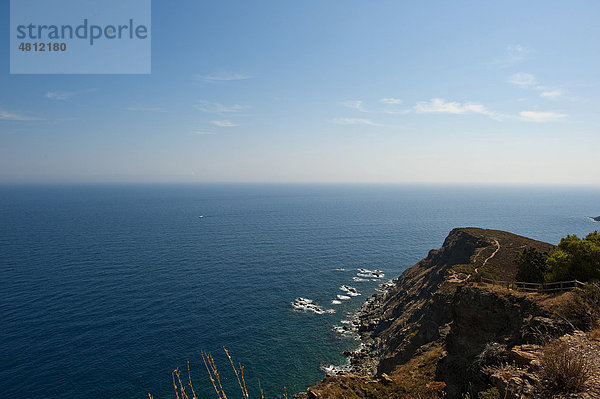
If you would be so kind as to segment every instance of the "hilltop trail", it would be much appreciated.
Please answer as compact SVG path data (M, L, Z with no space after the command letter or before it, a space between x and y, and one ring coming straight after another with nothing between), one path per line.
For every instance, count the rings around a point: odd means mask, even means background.
M488 261L494 257L497 254L501 247L499 242L498 240L494 238L494 241L497 247L493 254L486 259L485 260L483 263L482 267L486 265Z
M485 259L481 267L483 268L487 263L490 260L498 253L501 247L501 246L498 240L494 238L495 239L493 239L495 243L497 248L496 249L489 257ZM475 268L475 271L476 275L479 271L479 268Z

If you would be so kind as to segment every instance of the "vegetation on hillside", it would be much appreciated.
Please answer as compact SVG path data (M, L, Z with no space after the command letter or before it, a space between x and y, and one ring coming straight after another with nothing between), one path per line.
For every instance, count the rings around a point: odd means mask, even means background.
M517 281L527 282L544 283L545 275L547 268L548 252L542 252L535 248L529 247L524 250L517 260L518 270L516 277Z
M558 246L545 253L533 248L526 248L517 260L518 267L517 280L528 282L551 282L572 280L589 281L595 279L600 279L600 233L596 231L589 234L584 238L580 238L575 235L569 235L560 240Z

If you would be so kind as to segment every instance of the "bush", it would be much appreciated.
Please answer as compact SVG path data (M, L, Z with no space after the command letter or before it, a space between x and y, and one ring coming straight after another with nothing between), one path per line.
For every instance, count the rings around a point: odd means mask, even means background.
M600 288L593 284L585 284L583 288L578 288L574 291L573 302L571 311L581 323L584 328L595 328L600 326Z
M540 363L540 376L547 390L555 392L581 392L584 388L585 382L588 376L588 368L584 359L570 349L569 345L563 341L557 340L549 344L544 348Z
M496 366L505 363L509 361L509 352L506 346L495 342L492 342L487 344L482 352L478 355L477 359L477 363L480 368L483 369L490 366Z
M548 255L547 262L547 270L545 274L545 278L548 282L571 280L575 279L585 281L600 278L600 235L597 231L587 235L585 238L581 239L574 235L569 235L561 240L557 248L551 250Z
M548 254L544 252L544 253L533 247L529 247L524 250L517 260L518 270L516 277L517 281L523 282L542 283L544 282L544 277L547 267L547 260Z

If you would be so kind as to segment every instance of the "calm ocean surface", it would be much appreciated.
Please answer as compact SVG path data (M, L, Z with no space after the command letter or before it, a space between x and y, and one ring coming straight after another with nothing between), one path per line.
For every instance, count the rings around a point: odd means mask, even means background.
M235 361L243 362L251 396L256 397L259 377L267 398L279 397L286 385L289 393L298 392L323 377L320 366L343 363L342 351L357 344L331 330L373 292L379 282L353 282L357 268L381 269L389 280L426 255L429 249L438 248L452 227L471 226L500 229L555 243L566 233L584 235L600 227L586 217L600 215L600 189L576 188L373 185L121 185L43 186L0 186L0 396L10 398L143 398L150 391L158 398L173 398L170 371L190 360L194 384L201 397L215 397L201 359L201 348L213 353L228 388L238 397L234 378L221 348L226 345ZM290 304L297 296L313 299L326 309L335 308L337 313L320 315L294 311ZM363 294L339 305L332 305L342 283L354 286Z

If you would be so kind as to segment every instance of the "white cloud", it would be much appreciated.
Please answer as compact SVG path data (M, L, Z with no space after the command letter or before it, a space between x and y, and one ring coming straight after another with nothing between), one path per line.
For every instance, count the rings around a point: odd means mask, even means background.
M519 114L521 120L531 122L549 122L558 121L567 118L567 114L562 114L550 111L544 111L540 112L536 111L521 111Z
M252 76L246 74L240 73L214 73L216 74L196 75L195 74L194 79L197 80L207 82L227 81L231 81L244 80L252 78Z
M514 85L521 87L533 87L537 85L537 81L534 75L528 73L520 72L509 77L508 82Z
M489 110L482 104L466 102L467 103L453 102L449 102L440 98L435 98L429 101L423 101L419 102L414 106L414 110L418 113L436 113L459 114L473 113L487 116L494 119L501 119L501 115Z
M345 101L343 104L344 106L357 110L361 112L368 112L362 107L363 101L359 100L352 100L350 101Z
M564 90L559 89L555 89L543 88L546 89L540 92L540 97L547 99L553 100L557 100L565 96L566 94Z
M378 126L378 125L369 119L359 118L334 118L329 121L335 124L342 125L363 125Z
M234 127L239 126L229 120L214 120L210 122L212 124L219 127Z
M51 91L47 91L49 92L46 92L45 97L52 100L65 101L70 99L76 95L76 93L72 92Z
M226 106L222 104L210 102L202 100L198 102L194 105L195 108L203 112L212 113L234 113L241 112L249 107L241 105L235 104L230 106Z
M390 105L395 105L402 104L403 102L403 100L395 98L383 98L379 100L382 103Z
M553 100L565 99L571 101L579 101L578 97L571 96L566 90L540 85L534 75L527 73L520 72L509 77L508 82L513 84L522 88L531 89L539 93L539 96L544 99Z
M40 120L39 118L31 117L24 115L7 111L2 109L0 109L0 120L22 121L29 121Z

